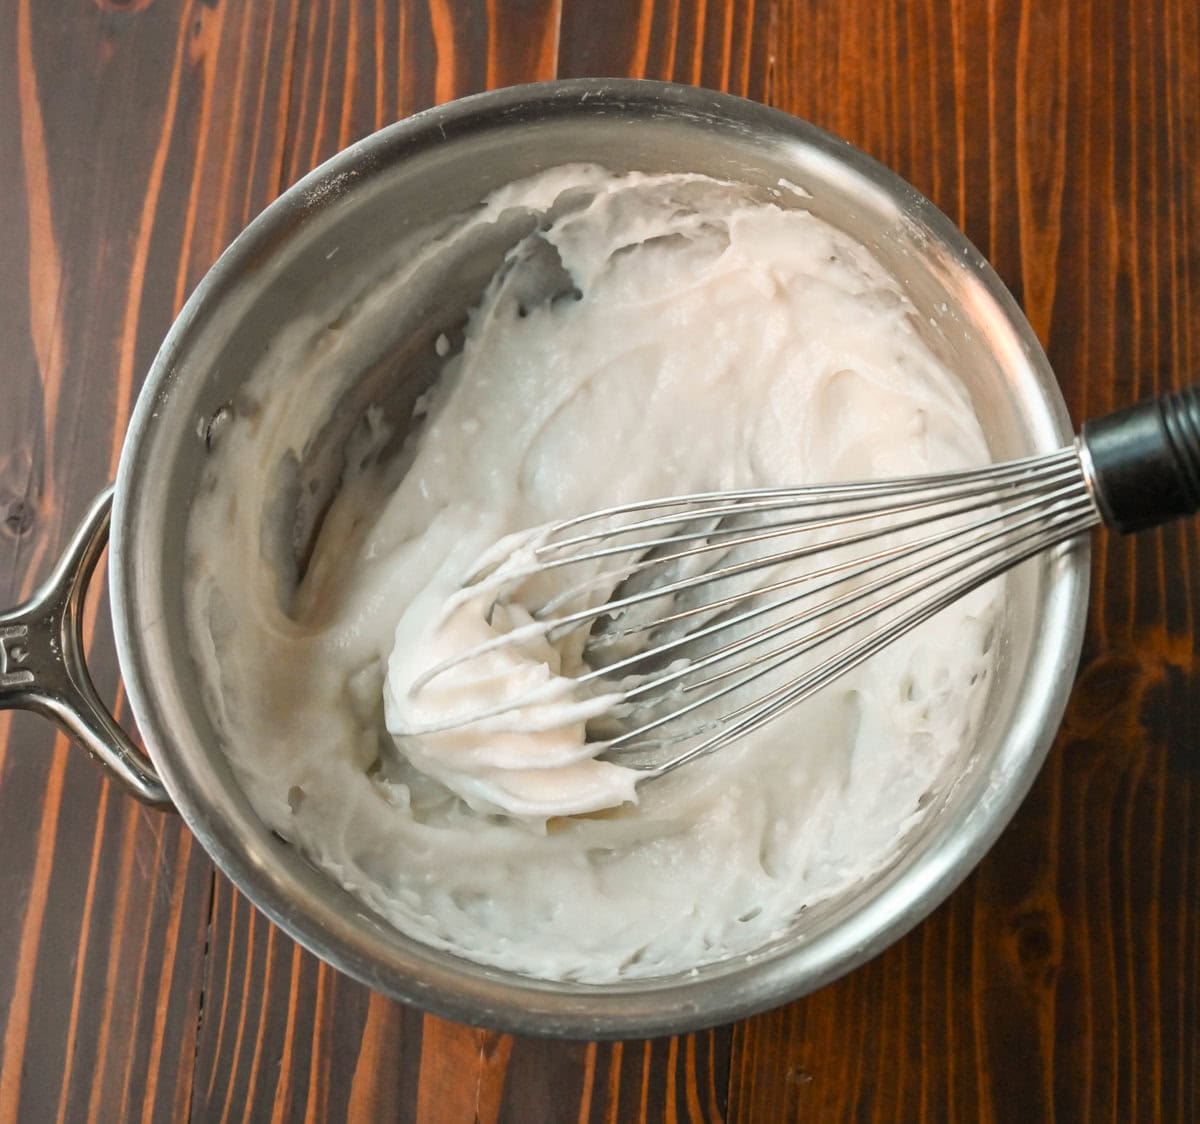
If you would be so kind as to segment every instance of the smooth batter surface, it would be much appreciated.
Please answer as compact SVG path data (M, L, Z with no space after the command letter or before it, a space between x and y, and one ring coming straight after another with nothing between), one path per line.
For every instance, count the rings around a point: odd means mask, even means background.
M461 237L517 206L550 216L518 247L470 318L461 353L450 354L407 449L412 461L397 485L370 458L387 434L360 441L299 589L286 589L262 557L268 480L311 431L304 395L347 364L345 346L311 326L286 335L249 385L259 406L232 419L213 455L210 484L192 515L188 599L194 651L227 752L263 820L404 931L430 944L529 975L595 981L670 973L755 949L789 928L803 908L847 890L894 858L906 834L963 767L986 693L999 590L982 590L776 723L712 758L635 791L626 771L573 754L560 742L508 737L492 745L401 742L404 684L462 641L436 620L476 558L500 537L549 520L640 498L718 489L812 483L976 465L990 457L961 385L939 365L914 328L914 309L865 249L804 211L750 200L734 188L695 177L616 176L573 166L506 188L446 238ZM340 326L338 339L353 339L354 317L380 316L409 278L402 267ZM572 806L620 805L598 815L546 818ZM529 284L546 267L568 283ZM435 709L458 705L451 692L424 702Z

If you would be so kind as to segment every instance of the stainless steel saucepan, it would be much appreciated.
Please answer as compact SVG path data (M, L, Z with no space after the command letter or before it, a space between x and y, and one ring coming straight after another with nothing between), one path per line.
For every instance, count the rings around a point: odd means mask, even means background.
M97 499L50 580L29 603L0 616L0 705L45 712L146 803L176 808L223 872L273 921L316 954L375 989L464 1021L527 1033L582 1037L647 1036L725 1022L811 991L872 956L918 922L949 894L991 845L1032 783L1061 718L1081 647L1089 557L1082 546L1027 564L1010 578L1005 645L980 736L967 770L889 867L833 902L807 910L791 931L754 954L675 976L604 986L539 981L474 964L401 935L317 870L261 823L234 779L201 695L188 646L182 591L189 506L223 422L245 405L243 383L290 324L335 320L351 294L363 292L393 253L469 211L497 187L548 166L584 160L617 170L693 171L744 183L811 211L865 243L902 284L920 314L913 322L940 356L963 377L997 459L1049 451L1070 440L1071 430L1055 380L1036 338L999 278L957 229L915 190L860 152L802 121L747 101L693 88L639 81L577 80L514 88L464 99L393 125L342 152L283 194L239 236L193 292L153 363L133 414L114 489ZM369 404L402 420L431 372L421 364L437 334L459 326L508 246L525 232L498 229L492 243L430 274L397 312L391 336L311 404L311 440L296 453L308 506L295 512L300 535L336 486L335 454ZM147 754L123 733L90 684L79 636L83 594L105 543L119 663Z

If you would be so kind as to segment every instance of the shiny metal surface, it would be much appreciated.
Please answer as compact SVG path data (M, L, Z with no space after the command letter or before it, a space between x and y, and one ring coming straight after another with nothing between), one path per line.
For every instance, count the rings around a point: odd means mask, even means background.
M806 911L802 925L754 955L675 977L602 987L536 981L480 966L422 946L385 925L264 828L234 781L199 692L188 649L181 594L187 512L223 412L242 408L241 384L280 331L301 317L320 318L372 282L397 244L468 210L499 185L550 164L591 160L615 169L693 170L746 183L768 193L786 180L812 197L781 194L858 238L899 278L922 316L915 326L962 375L998 459L1047 452L1069 441L1070 431L1057 386L1032 332L995 274L949 221L905 183L862 154L802 121L739 99L679 86L628 81L582 80L511 89L469 98L401 122L349 148L285 193L240 236L196 289L162 346L137 404L119 469L110 561L110 583L118 648L131 704L166 789L204 847L252 901L303 945L374 988L464 1021L529 1033L583 1037L646 1036L718 1023L775 1005L818 987L868 958L918 922L954 888L992 843L1031 784L1061 717L1081 643L1087 582L1087 549L1060 550L1015 571L1005 652L973 764L891 867L840 900ZM386 348L313 407L313 440L302 456L314 482L328 481L328 450L344 440L355 411L374 401L401 417L424 373L396 359L457 328L508 243L502 239L417 292Z

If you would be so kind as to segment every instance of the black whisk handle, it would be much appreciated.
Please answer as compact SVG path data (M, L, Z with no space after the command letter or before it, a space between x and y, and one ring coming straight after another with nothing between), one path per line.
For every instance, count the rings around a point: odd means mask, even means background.
M1085 424L1079 434L1085 463L1105 524L1125 533L1151 527L1200 510L1200 388L1188 388L1180 392L1163 395Z

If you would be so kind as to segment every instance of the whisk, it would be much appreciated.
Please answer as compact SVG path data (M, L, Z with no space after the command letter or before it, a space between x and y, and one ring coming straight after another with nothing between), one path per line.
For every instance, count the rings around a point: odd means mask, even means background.
M1190 389L1143 403L1084 425L1074 445L1049 454L964 471L853 484L692 494L610 507L540 528L485 560L466 582L461 596L483 598L489 619L519 620L508 630L431 667L411 686L415 695L443 675L502 650L546 640L575 655L575 668L566 668L573 700L599 699L586 729L597 755L657 777L726 746L800 703L949 605L1012 567L1103 524L1122 532L1136 531L1200 509L1200 390ZM528 707L561 697L562 680L518 692L432 729L444 730L500 721Z

